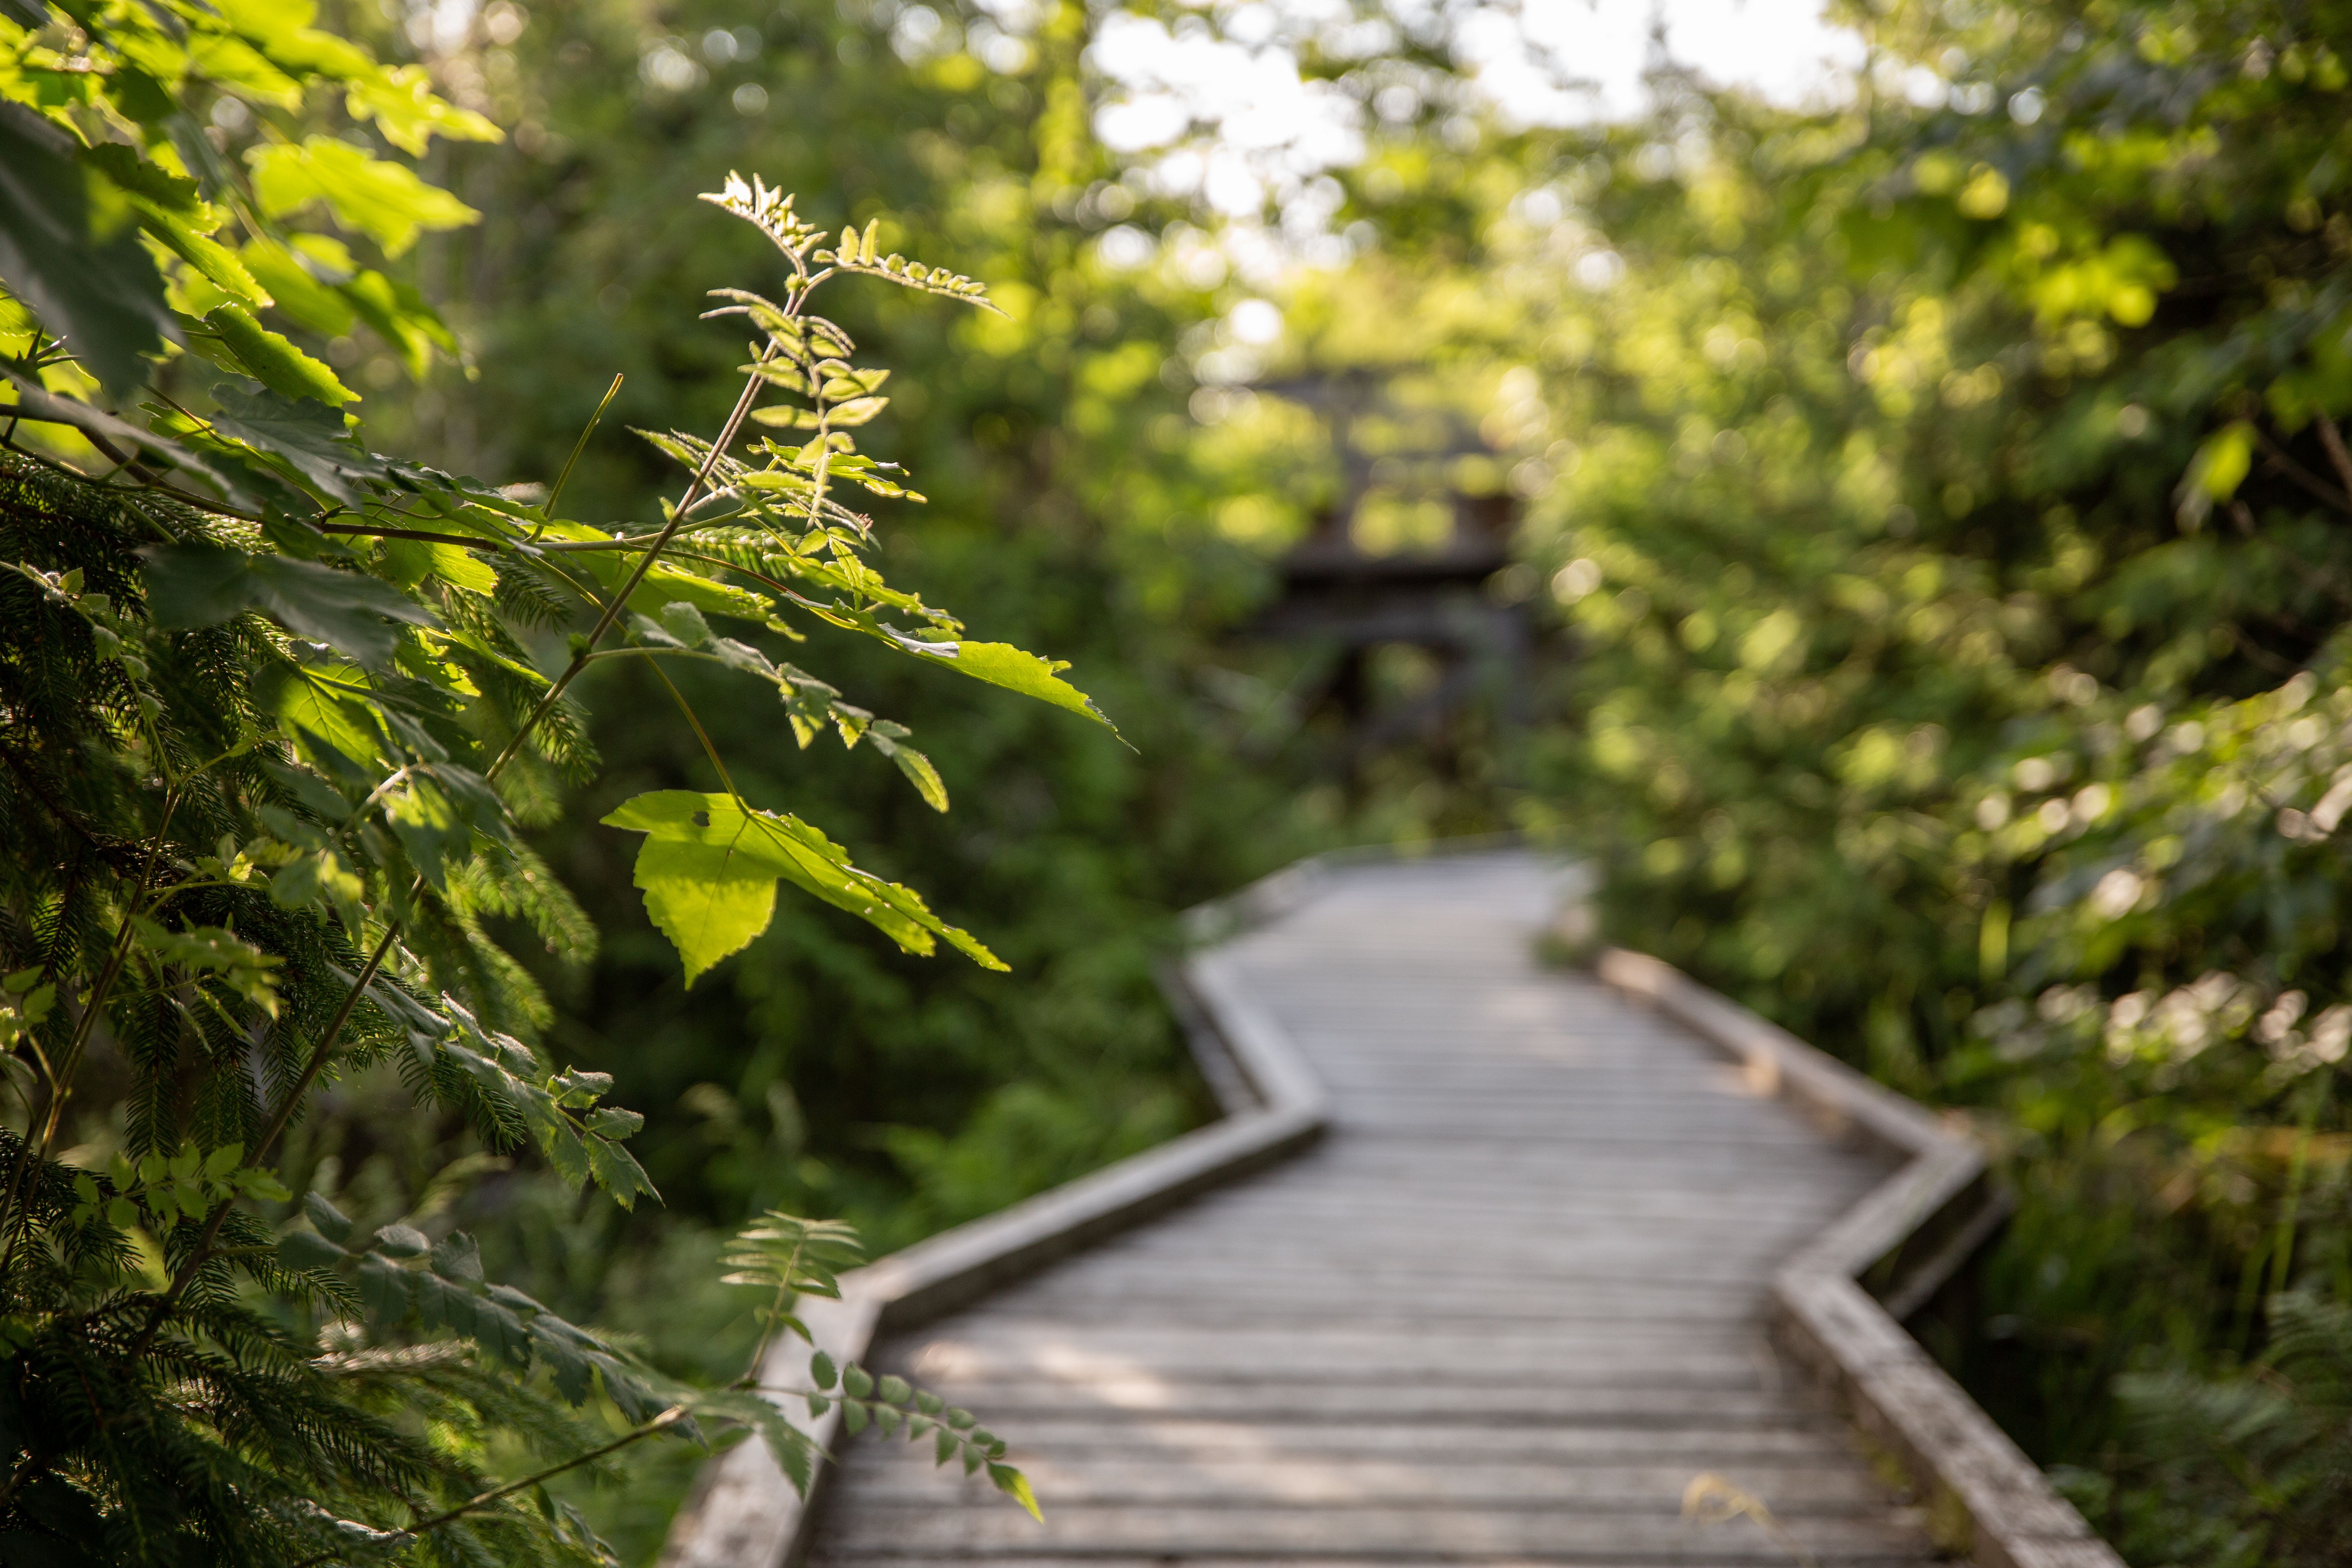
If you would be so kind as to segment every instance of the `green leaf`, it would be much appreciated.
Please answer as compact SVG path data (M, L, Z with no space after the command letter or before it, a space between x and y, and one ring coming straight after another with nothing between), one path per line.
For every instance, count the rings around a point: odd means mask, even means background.
M412 590L429 577L487 597L496 593L497 571L467 547L451 543L400 539L385 539L382 544L386 572L400 586Z
M368 699L370 695L356 668L323 663L278 664L256 681L256 694L264 711L274 714L281 726L320 742L354 762L372 764L384 758L386 749L382 730ZM333 821L348 814L349 807L337 803L320 813Z
M330 338L349 332L354 321L354 309L339 290L317 280L291 251L265 237L249 240L239 252L242 263L270 296L279 314L302 328Z
M215 308L203 318L240 365L269 389L287 398L310 398L332 406L357 400L357 395L343 385L328 366L301 351L285 337L262 326L243 306L232 303Z
M437 623L431 612L376 578L283 556L257 555L203 543L154 546L144 552L142 571L151 615L161 628L180 629L217 624L247 610L259 610L300 637L331 644L374 668L388 663L398 637L388 620L428 626Z
M1044 1516L1027 1479L1017 1468L992 1461L987 1467L990 1480L1003 1492L1013 1499L1034 1519L1042 1523Z
M720 961L743 948L768 928L772 917L778 872L756 854L740 852L731 846L649 837L638 851L633 880L642 893L649 917L679 952L688 987Z
M281 1265L291 1271L303 1272L332 1268L351 1256L345 1249L325 1237L310 1231L296 1230L280 1237L277 1247L277 1256Z
M391 1326L405 1314L411 1303L410 1276L393 1260L372 1252L360 1259L358 1287L362 1305L372 1321L381 1329Z
M76 164L72 138L17 104L0 105L0 285L21 300L113 396L121 397L147 380L146 355L181 340L180 328L166 301L163 278L139 237L138 216L130 197L104 175Z
M643 1129L645 1118L639 1113L616 1107L604 1107L595 1110L586 1119L585 1125L589 1131L602 1137L617 1140L632 1136Z
M430 73L421 64L393 68L380 68L352 83L346 96L346 109L354 120L373 119L386 140L413 156L424 156L432 135L456 140L495 142L504 139L498 127L481 115L454 106L430 92Z
M413 765L405 783L382 796L386 818L415 868L437 892L446 889L446 863L469 855L477 834L490 839L504 839L509 831L502 802L480 775L451 763Z
M887 1374L879 1381L878 1387L880 1398L893 1405L903 1405L912 1397L912 1387L904 1378L895 1374Z
M937 1432L934 1444L935 1464L944 1465L956 1456L961 1447L951 1430L942 1426Z
M236 253L187 225L142 206L142 220L148 232L182 258L215 288L249 307L265 308L277 301L244 264Z
M921 797L935 810L945 814L950 808L949 795L943 782L932 763L921 752L903 744L899 738L906 733L903 727L883 721L872 725L866 732L874 746L892 761L915 786Z
M205 421L216 436L231 438L267 456L278 458L314 490L348 506L361 501L367 484L390 479L390 467L353 440L345 428L344 416L311 400L283 397L254 383L223 379L209 389L219 409Z
M402 255L423 231L458 228L478 220L479 213L400 164L374 158L358 147L327 136L312 134L300 144L271 143L248 152L254 190L266 216L280 217L322 201L345 226L369 235L390 257Z
M320 1233L338 1244L347 1242L353 1228L353 1222L320 1194L312 1193L305 1195L303 1202L306 1214L311 1223Z
M874 1382L870 1373L860 1365L853 1363L844 1368L842 1375L844 1387L852 1394L861 1398L870 1396L874 1391Z
M830 1390L836 1384L837 1373L835 1363L829 1355L820 1350L813 1354L810 1366L812 1379L819 1389Z
M687 604L707 614L719 614L762 625L776 613L773 601L762 595L695 573L665 560L656 563L630 597L628 609L653 616L672 602ZM618 589L634 569L636 553L625 549L565 552L566 566L583 568L607 588ZM550 526L545 531L551 537L603 541L610 536L577 524Z
M160 962L215 977L270 1018L278 1016L276 970L285 962L280 955L268 952L223 928L200 926L173 931L143 916L132 916L132 929L140 949Z
M1007 644L963 641L941 647L901 637L898 645L929 661L951 668L971 678L1026 695L1087 717L1118 733L1116 728L1086 694L1058 678L1058 671L1069 668L1066 662L1051 661Z
M407 1259L425 1256L432 1245L423 1233L406 1225L392 1224L379 1227L374 1236L373 1248L390 1258Z
M2175 495L2180 521L2192 528L2202 522L2215 503L2231 499L2250 470L2253 442L2253 427L2247 421L2235 421L2206 438L2194 455Z
M775 882L780 879L868 921L911 952L929 955L940 937L986 968L1006 967L967 932L939 921L917 893L854 868L842 848L793 816L749 810L730 795L662 790L633 798L604 819L604 825L648 834L636 862L635 883L644 894L649 916L681 952L688 984L764 931L772 914Z
M660 1202L658 1192L635 1157L627 1149L605 1138L591 1135L583 1140L588 1162L590 1177L625 1210L632 1209L637 1196L646 1196Z

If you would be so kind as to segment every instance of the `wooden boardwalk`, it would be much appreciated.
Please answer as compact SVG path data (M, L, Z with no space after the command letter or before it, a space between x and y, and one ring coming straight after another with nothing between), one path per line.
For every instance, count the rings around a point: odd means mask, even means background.
M1225 973L1276 1022L1329 1090L1330 1132L1316 1148L879 1347L875 1359L973 1409L1013 1443L1044 1501L1042 1527L980 1484L931 1468L928 1449L866 1438L847 1445L809 1560L839 1568L965 1561L1108 1568L1192 1562L1318 1563L1915 1564L1933 1558L1921 1521L1875 1479L1845 1428L1786 1376L1763 1340L1764 1293L1774 1268L1873 1186L1888 1168L1825 1141L1782 1101L1755 1097L1721 1055L1591 979L1539 967L1529 946L1552 901L1550 878L1527 857L1497 854L1342 869L1315 899L1223 950ZM1774 1523L1683 1518L1685 1488L1709 1472L1762 1500Z

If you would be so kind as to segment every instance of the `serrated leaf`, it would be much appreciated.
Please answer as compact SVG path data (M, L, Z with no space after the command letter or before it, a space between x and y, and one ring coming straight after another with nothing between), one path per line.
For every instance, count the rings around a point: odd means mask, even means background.
M877 731L869 731L874 745L894 763L915 787L925 802L937 811L944 813L950 810L950 799L942 779L926 755Z
M587 1159L589 1177L624 1209L633 1209L635 1199L643 1195L659 1202L659 1194L633 1154L618 1143L602 1136L590 1135L583 1141Z
M818 1351L811 1357L810 1371L812 1379L819 1389L831 1390L835 1384L838 1376L834 1360L823 1351Z
M259 610L300 637L332 645L373 668L388 664L398 637L387 620L428 626L436 623L431 612L374 578L285 556L250 554L205 543L154 546L144 552L142 569L150 612L158 626L169 629L215 625L247 610Z
M861 1399L873 1394L875 1384L871 1374L860 1365L853 1363L845 1367L842 1373L843 1386L852 1394Z
M943 1465L954 1457L961 1447L953 1432L943 1426L937 1432L934 1446L935 1464Z
M432 135L456 140L495 142L503 140L503 132L492 122L478 113L454 106L432 93L429 71L422 64L377 68L350 82L344 104L354 120L373 119L387 141L413 156L424 156Z
M913 1391L907 1380L896 1374L887 1374L880 1379L877 1386L880 1398L893 1405L903 1405L910 1400Z
M211 310L203 319L238 363L257 380L283 397L312 399L332 406L356 400L358 395L344 386L325 363L303 352L284 336L262 326L245 307L231 302Z
M1068 667L1006 644L966 641L947 645L952 651L935 651L933 646L901 638L901 646L928 661L951 668L972 679L1015 691L1091 719L1117 734L1117 729L1085 693L1060 679L1058 671Z
M679 950L689 984L765 930L772 915L775 884L780 879L870 922L910 952L928 954L940 937L986 968L1003 969L1002 963L967 932L939 921L916 892L854 868L845 851L811 826L790 815L751 811L730 795L662 790L635 797L603 819L604 825L647 834L634 873L651 918Z
M854 1436L863 1431L869 1423L870 1417L866 1405L856 1400L845 1399L842 1403L842 1412L845 1424L849 1433Z
M402 164L373 157L363 150L332 137L312 133L300 143L268 143L248 152L253 187L266 216L279 217L322 201L344 224L373 237L388 256L399 257L425 230L444 230L470 225L481 216L447 192L429 184Z
M361 501L368 485L390 479L394 468L358 444L346 428L343 416L316 402L283 396L256 383L231 378L214 383L209 391L218 409L205 421L211 435L231 440L280 461L316 493L348 505Z

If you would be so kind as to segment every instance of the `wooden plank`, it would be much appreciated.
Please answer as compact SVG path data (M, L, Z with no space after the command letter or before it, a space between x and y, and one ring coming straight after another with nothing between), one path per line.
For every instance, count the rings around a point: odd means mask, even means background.
M1667 1384L1638 1377L1612 1386L1602 1378L1591 1385L1468 1387L1448 1384L1376 1385L1360 1382L1335 1384L1265 1380L1245 1384L1181 1382L1148 1374L1106 1375L1080 1384L961 1379L952 1386L955 1401L980 1413L993 1429L1017 1436L1017 1421L1034 1416L1062 1418L1081 1413L1122 1411L1154 1416L1178 1415L1271 1422L1353 1419L1399 1423L1474 1420L1497 1426L1686 1427L1729 1430L1751 1426L1801 1426L1815 1418L1780 1393L1709 1384Z
M1255 1502L1297 1507L1570 1507L1604 1512L1676 1513L1691 1479L1711 1465L1619 1463L1565 1467L1486 1456L1469 1463L1291 1458L1205 1459L1188 1455L1158 1463L1072 1452L1047 1455L1032 1446L1024 1449L1024 1470L1057 1509L1079 1504L1237 1506ZM1883 1513L1888 1502L1883 1487L1846 1458L1844 1462L1800 1466L1727 1462L1726 1479L1766 1502L1776 1515ZM987 1500L987 1480L934 1466L928 1452L860 1444L844 1468L845 1484L855 1485L860 1505Z
M1199 1556L1251 1554L1507 1556L1559 1562L1668 1556L1688 1564L1754 1559L1769 1542L1744 1520L1734 1530L1666 1515L1606 1513L1574 1508L1286 1508L1232 1504L1207 1510L1170 1507L1066 1504L1055 1507L1042 1524L989 1500L964 1508L861 1502L827 1534L826 1556L841 1562L870 1553L951 1552L970 1560L1011 1554L1165 1552L1173 1544ZM1878 1517L1800 1516L1782 1521L1790 1537L1819 1561L1924 1557L1925 1536L1918 1523L1886 1509Z
M1816 1416L1810 1425L1721 1430L1684 1427L1502 1426L1432 1419L1411 1425L1299 1421L1272 1424L1120 1414L1030 1418L1007 1436L1017 1441L1019 1456L1073 1455L1107 1460L1143 1454L1218 1458L1243 1454L1270 1464L1295 1458L1402 1458L1425 1464L1435 1455L1459 1464L1538 1462L1561 1468L1603 1463L1659 1462L1689 1467L1691 1473L1738 1465L1800 1464L1849 1468L1855 1458L1851 1436L1826 1417ZM866 1453L863 1439L848 1450L855 1461ZM892 1454L905 1451L887 1442L879 1447Z

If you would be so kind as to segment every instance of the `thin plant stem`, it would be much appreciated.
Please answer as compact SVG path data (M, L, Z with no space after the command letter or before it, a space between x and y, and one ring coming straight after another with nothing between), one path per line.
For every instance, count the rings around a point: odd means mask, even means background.
M548 521L555 520L557 504L576 466L604 416L623 384L624 375L616 373L605 394L582 432L549 494L540 508L542 522L530 536L535 542Z
M688 1413L684 1405L675 1405L609 1442L567 1460L483 1493L444 1512L411 1525L378 1544L389 1544L391 1541L413 1540L499 1500L652 1436L686 1418ZM332 1550L300 1561L294 1568L315 1568L346 1554Z
M684 525L688 509L699 499L711 475L736 437L762 385L762 377L748 375L743 388L723 428L670 516L609 602L573 657L484 773L494 781L517 753L527 738L587 666L588 657L615 624L624 606L651 570L673 535ZM756 363L764 365L776 353L772 340Z

